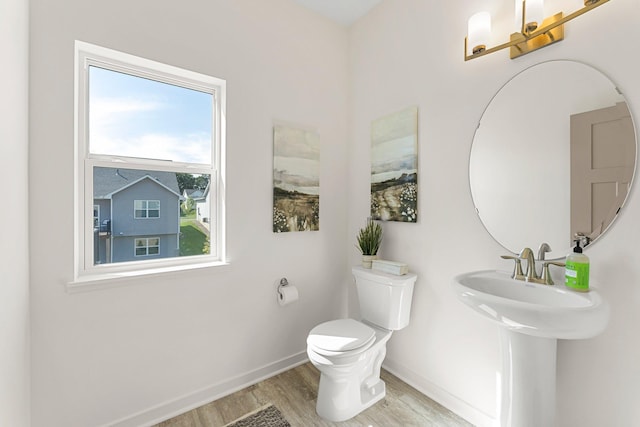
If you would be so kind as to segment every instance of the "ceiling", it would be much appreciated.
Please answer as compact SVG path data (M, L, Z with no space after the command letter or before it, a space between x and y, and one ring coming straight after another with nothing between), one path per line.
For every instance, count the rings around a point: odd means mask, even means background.
M311 10L321 14L338 23L345 26L349 26L358 19L366 14L375 6L383 0L294 0L299 4Z

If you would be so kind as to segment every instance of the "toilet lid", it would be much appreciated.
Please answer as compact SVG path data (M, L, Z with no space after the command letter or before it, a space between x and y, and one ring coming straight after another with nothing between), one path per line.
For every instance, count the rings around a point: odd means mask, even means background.
M307 343L315 348L332 352L345 352L354 350L371 344L375 338L375 331L367 325L352 319L340 319L322 323L311 330L307 339Z

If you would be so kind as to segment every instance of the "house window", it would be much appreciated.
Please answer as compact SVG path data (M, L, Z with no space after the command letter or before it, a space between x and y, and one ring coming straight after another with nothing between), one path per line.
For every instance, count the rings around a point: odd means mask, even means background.
M160 240L157 236L152 238L141 238L135 239L134 249L136 257L154 255L158 255L160 252Z
M134 217L137 219L156 218L160 218L160 200L134 200Z
M76 46L76 148L78 162L76 168L76 221L77 259L76 280L82 281L138 271L142 274L147 270L189 268L199 265L215 265L224 263L224 192L224 114L226 85L224 80L77 41ZM207 209L206 214L198 215L197 209ZM100 221L108 225L102 229Z

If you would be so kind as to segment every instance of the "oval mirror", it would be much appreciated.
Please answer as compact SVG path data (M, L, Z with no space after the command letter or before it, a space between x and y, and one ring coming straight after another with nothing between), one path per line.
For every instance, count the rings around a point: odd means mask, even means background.
M624 203L634 176L636 160L636 137L632 118L627 103L610 79L594 68L579 62L560 60L537 64L519 73L502 87L486 107L474 136L470 156L470 185L473 201L482 223L497 242L513 253L519 253L525 246L536 250L543 241L553 248L547 259L559 258L566 255L576 234L587 236L591 242L600 237L612 224Z

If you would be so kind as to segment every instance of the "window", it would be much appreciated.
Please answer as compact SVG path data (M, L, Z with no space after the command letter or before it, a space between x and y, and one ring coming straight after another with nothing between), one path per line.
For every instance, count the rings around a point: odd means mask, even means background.
M134 200L134 218L138 219L153 218L160 218L160 200Z
M225 81L212 77L77 41L76 46L76 151L78 162L76 166L76 281L91 280L123 273L170 270L201 265L216 265L224 262L224 225L223 194Z
M160 239L156 237L151 238L143 238L135 239L135 244L134 249L136 257L141 256L158 255L160 252Z

